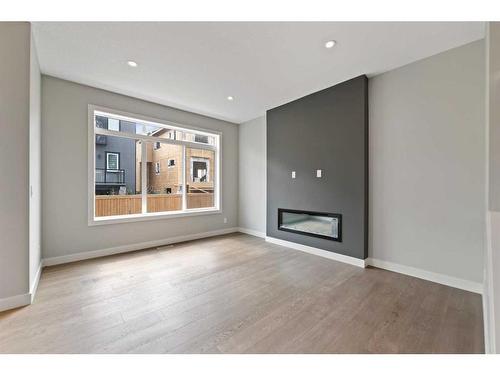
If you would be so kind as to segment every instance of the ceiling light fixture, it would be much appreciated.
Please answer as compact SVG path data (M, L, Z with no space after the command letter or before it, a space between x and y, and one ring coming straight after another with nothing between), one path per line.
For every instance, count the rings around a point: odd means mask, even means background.
M131 67L135 67L134 68L138 66L137 62L130 60L126 62L128 63L127 64Z
M229 101L233 101L234 100L233 96L228 96L227 99Z
M325 48L329 49L335 46L336 42L335 40L329 40L331 41L327 41L325 44Z

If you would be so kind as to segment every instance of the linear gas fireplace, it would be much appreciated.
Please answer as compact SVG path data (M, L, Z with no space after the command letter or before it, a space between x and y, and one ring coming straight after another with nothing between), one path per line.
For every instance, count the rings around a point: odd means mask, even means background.
M342 214L316 212L296 210L278 208L278 229L284 231L306 235L341 242L342 240Z

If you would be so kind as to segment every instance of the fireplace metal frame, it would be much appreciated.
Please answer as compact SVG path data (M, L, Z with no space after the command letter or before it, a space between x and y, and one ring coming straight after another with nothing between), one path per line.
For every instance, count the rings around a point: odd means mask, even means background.
M312 211L297 210L291 209L278 208L278 230L314 237L325 239L338 242L342 242L342 214L332 213L328 213ZM302 231L286 228L281 227L283 214L284 213L307 214L313 216L323 216L330 217L338 219L338 237L336 238L329 236L308 232Z

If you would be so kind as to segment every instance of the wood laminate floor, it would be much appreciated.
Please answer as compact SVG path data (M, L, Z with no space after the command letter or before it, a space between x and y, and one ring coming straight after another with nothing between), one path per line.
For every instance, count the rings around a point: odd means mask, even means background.
M480 353L484 352L481 296L475 294L399 274L373 268L363 269L268 243L259 238L241 234L233 234L164 247L52 267L44 268L34 303L27 307L0 313L0 352L5 353Z

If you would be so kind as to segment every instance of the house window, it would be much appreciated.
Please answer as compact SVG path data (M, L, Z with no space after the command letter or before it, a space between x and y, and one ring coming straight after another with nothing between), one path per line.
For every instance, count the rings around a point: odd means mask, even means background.
M202 143L208 143L208 136L206 135L195 134L195 142Z
M191 178L191 182L209 182L210 178L209 179L210 158L203 158L191 157L191 172L190 174Z
M214 196L214 190L217 186L214 182L216 174L214 172L214 160L216 160L216 151L208 149L199 145L194 145L194 146L186 148L186 156L189 157L189 162L186 166L186 174L188 176L188 183L186 184L187 192L187 208L202 207L211 207L214 203L211 198Z
M120 121L116 119L110 118L108 118L108 130L116 131L120 131Z
M106 152L106 169L109 170L118 170L119 168L120 159L120 155L119 153L111 152Z
M98 128L104 129L108 129L108 118L103 116L97 116L99 115L95 116L95 126Z
M220 176L219 172L220 134L207 131L181 127L177 124L145 118L93 106L89 106L90 115L89 134L90 143L89 162L89 225L162 218L214 212L218 212L220 208ZM173 169L161 173L160 161L153 161L151 151L161 149L161 156L166 158L166 166ZM106 137L107 143L96 143L96 137Z

